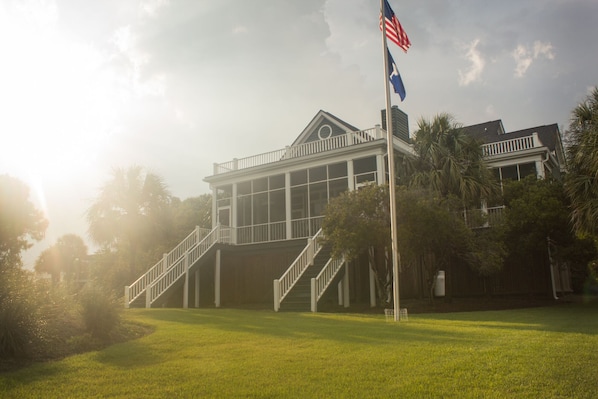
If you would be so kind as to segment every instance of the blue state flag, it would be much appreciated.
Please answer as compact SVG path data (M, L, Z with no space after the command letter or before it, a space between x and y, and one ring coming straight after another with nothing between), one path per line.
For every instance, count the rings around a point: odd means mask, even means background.
M399 94L402 102L406 96L406 91L399 72L397 67L393 59L389 50L387 48L388 60L389 79L393 87L395 93Z

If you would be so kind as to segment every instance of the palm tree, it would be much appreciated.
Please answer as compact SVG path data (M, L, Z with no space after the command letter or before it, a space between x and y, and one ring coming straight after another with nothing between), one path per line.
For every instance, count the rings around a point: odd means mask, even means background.
M581 233L589 233L594 235L598 233L598 109L598 87L595 87L586 100L573 109L569 130L567 135L568 143L567 153L568 157L568 174L565 181L565 190L571 201L572 212L571 216L575 229Z
M61 274L64 274L65 280L70 283L77 278L79 273L78 266L87 256L87 247L80 236L73 234L67 234L60 237L54 245L43 251L37 259L35 265L35 271L39 273L47 273L51 275L53 284L57 284L60 280Z
M479 206L481 200L491 198L499 192L498 186L484 161L480 142L465 133L460 125L456 123L451 115L443 113L436 116L430 121L421 118L418 122L418 129L415 133L414 146L416 157L408 166L411 170L410 187L429 189L439 194L441 198L447 199L453 197L460 199L463 206Z
M136 264L137 252L141 244L145 243L154 238L161 228L171 197L165 185L160 177L154 174L146 172L139 166L134 166L127 169L117 168L113 170L112 179L105 183L101 189L98 197L87 210L88 232L91 239L96 243L106 248L117 249L123 245L128 247L129 253L129 264L130 278L136 271Z

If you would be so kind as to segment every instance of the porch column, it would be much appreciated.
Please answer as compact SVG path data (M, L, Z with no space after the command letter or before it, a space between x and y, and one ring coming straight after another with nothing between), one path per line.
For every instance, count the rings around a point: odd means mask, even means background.
M195 273L195 308L199 308L200 304L200 276L199 267L198 269Z
M216 187L212 187L212 229L215 228L218 222L217 213L217 189Z
M188 308L189 296L189 271L188 256L186 253L184 260L185 274L185 278L183 290L183 308L187 309Z
M347 169L348 183L348 187L349 191L354 191L355 189L355 182L354 169L353 160L349 160L348 162L347 160Z
M539 160L535 162L536 174L538 178L540 178L544 179L545 177L544 165L542 161L543 160Z
M372 268L368 266L369 274L369 280L370 300L370 305L372 308L376 306L376 289L375 274Z
M349 265L345 262L344 269L344 274L342 282L343 286L343 305L346 309L350 306L349 287Z
M230 216L232 220L229 221L230 227L232 228L231 235L231 240L233 244L237 244L237 183L233 183L232 186L231 212Z
M290 172L285 172L285 210L286 232L286 238L287 240L292 238L292 222L291 217L292 219L291 208L291 177Z
M384 154L381 154L376 156L377 174L377 184L380 185L384 184L386 182L385 169L385 165Z
M221 270L221 251L219 248L216 252L215 264L214 281L215 300L214 302L216 308L219 308L221 303L221 275L220 276Z

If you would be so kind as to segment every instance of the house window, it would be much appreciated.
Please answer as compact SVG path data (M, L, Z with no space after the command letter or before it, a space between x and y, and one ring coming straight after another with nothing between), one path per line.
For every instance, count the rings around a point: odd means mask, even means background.
M519 169L519 177L520 179L524 179L526 177L531 175L536 176L537 174L535 163L531 162L533 163L529 163L523 164L518 165Z
M326 166L322 166L322 167L313 168L309 169L309 183L314 182L323 181L327 179L327 170Z
M326 205L328 201L327 184L326 182L319 182L321 183L310 184L309 188L310 204L309 211L310 209L310 217L314 217L321 216L324 212Z
M291 172L291 186L295 186L308 183L307 182L307 170L301 170L297 171Z
M230 206L230 200L232 196L232 185L226 185L217 188L217 203L218 207Z
M501 170L501 174L502 180L508 180L506 179L515 180L519 180L518 171L517 165L509 165L511 166L502 167Z
M308 189L306 185L294 187L291 188L291 213L292 219L299 219L306 218L308 214L308 200L307 202L308 194Z
M329 179L333 179L347 176L347 165L346 161L341 163L333 164L328 166L328 174Z
M356 186L360 185L367 182L376 182L376 174L377 168L376 161L376 157L369 157L365 158L357 159L353 161L355 180Z
M536 176L537 174L535 163L533 162L530 163L511 165L493 169L494 174L499 181L508 179L513 180L520 180L530 175Z

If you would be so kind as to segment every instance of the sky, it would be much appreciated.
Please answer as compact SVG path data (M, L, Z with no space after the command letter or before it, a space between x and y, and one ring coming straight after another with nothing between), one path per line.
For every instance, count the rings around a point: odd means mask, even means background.
M201 179L212 174L214 163L276 150L291 144L321 108L364 130L380 123L380 110L385 106L382 39L378 24L379 0L0 0L0 173L18 177L31 188L31 200L46 216L50 223L45 238L24 256L25 266L31 268L37 255L64 234L77 234L87 239L85 212L114 168L138 165L162 177L173 196L183 199L210 192L210 187ZM409 115L410 131L416 131L418 120L446 112L465 125L501 119L508 132L556 122L564 133L572 110L598 82L598 0L507 0L490 2L475 0L388 0L413 44L407 53L388 43L408 93L404 103L394 93L391 101Z

